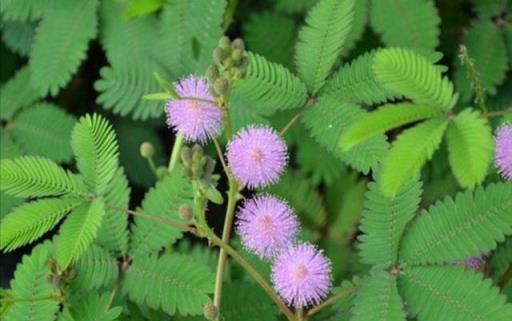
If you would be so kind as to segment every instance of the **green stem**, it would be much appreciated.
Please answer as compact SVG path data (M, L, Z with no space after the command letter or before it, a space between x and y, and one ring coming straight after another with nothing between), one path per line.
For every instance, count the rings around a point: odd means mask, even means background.
M503 116L508 114L512 114L512 108L508 108L508 109L498 111L490 112L483 113L482 116L488 118L494 117L498 117Z
M158 177L156 165L152 157L147 157L147 160L150 168L153 173L158 180Z
M299 321L303 321L304 319L304 309L301 307L297 308L296 309L296 320Z
M487 109L485 103L486 98L484 89L481 83L480 77L478 72L475 67L473 59L470 57L466 47L462 45L460 48L460 53L459 55L462 61L462 64L466 67L467 71L467 75L473 89L479 106L483 113L487 113Z
M227 253L239 264L248 272L280 309L289 321L296 321L295 317L292 311L283 302L267 282L250 263L245 260L241 255L228 244L224 242L218 237L210 230L208 235L212 243L219 247Z
M171 173L178 163L180 156L181 149L184 143L184 138L182 134L177 134L175 138L175 140L171 154L168 168L169 174Z
M509 264L508 268L507 269L502 276L498 279L497 284L498 287L502 289L505 288L506 284L512 279L512 264Z
M305 320L316 314L323 309L339 300L345 299L346 298L353 294L353 293L356 289L356 287L351 287L353 288L349 288L345 289L341 292L331 297L325 301L315 307L314 307L307 312Z
M230 178L229 179L228 202L226 212L225 220L222 235L222 242L228 244L229 244L234 215L237 200L238 188L238 184L234 179ZM219 254L215 283L214 298L214 305L220 310L222 294L223 284L227 254L225 249L221 247ZM227 177L230 177L229 173Z

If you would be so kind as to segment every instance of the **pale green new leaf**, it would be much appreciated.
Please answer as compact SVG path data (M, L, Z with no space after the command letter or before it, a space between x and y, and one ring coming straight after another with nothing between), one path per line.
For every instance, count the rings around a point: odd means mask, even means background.
M107 120L98 114L88 115L83 116L73 130L71 140L71 145L76 157L77 166L84 179L84 182L90 192L100 195L104 193L118 166L118 147L115 133Z
M419 173L422 167L432 156L434 152L439 146L442 140L448 121L441 118L435 118L426 121L401 133L390 149L383 161L380 183L380 188L383 194L389 197L395 196L403 185L413 180Z
M388 46L393 46L412 49L423 54L430 54L435 50L439 42L440 26L441 19L438 14L434 1L430 0L371 0L370 11L370 21L373 28L381 37L384 43Z
M282 66L268 61L262 56L249 52L248 56L249 66L244 79L237 81L233 89L241 97L246 100L245 105L249 107L261 109L266 112L272 112L283 109L299 108L303 106L306 100L307 93L306 88L302 81L295 76Z
M77 273L75 278L73 280L72 284L76 289L78 291L84 291L103 288L104 287L108 288L111 287L118 276L118 263L114 257L109 252L98 245L92 244L76 262L76 263L73 267Z
M8 252L27 244L31 243L49 231L70 211L82 203L81 199L73 197L66 197L62 198L49 198L26 203L15 208L0 222L0 249Z
M470 320L489 321L497 321L512 320L512 304L506 302L506 297L500 294L498 288L493 287L491 279L483 279L482 275L466 271L461 266L427 266L423 267L413 267L407 268L400 274L398 283L400 291L408 305L409 310L420 320L441 320L466 321Z
M305 25L300 29L296 49L296 62L298 73L307 86L309 91L316 93L323 85L331 69L344 48L345 41L351 30L354 13L354 0L320 0L310 11L306 19Z
M150 254L158 252L163 246L171 244L183 236L182 230L170 224L188 224L179 217L179 206L186 204L192 207L194 192L190 183L182 174L181 168L177 168L170 174L156 184L154 188L150 189L144 198L140 211L145 214L151 215L153 219L149 220L143 217L135 217L134 224L131 228L131 236L129 250L132 257L140 256L145 257Z
M397 99L401 96L385 87L377 80L373 70L373 60L375 56L375 50L364 54L358 57L349 63L344 64L341 68L328 79L322 92L333 94L345 100L356 103L362 103L370 105Z
M98 0L78 0L74 1L62 0L53 0L53 4L46 13L37 30L29 61L32 83L42 95L50 94L54 96L70 81L71 77L77 70L81 62L86 56L86 52L89 41L96 36L97 21L96 12Z
M213 293L214 275L207 266L196 261L187 256L179 254L165 255L159 257L147 256L136 258L126 272L124 282L124 289L130 299L140 305L144 304L154 309L161 309L173 316L176 312L182 315L198 315L202 313L203 306L210 302L209 294Z
M495 248L498 242L503 241L507 235L512 235L512 183L507 183L488 185L485 189L480 187L473 192L469 191L457 195L455 199L447 198L442 202L438 202L427 210L412 223L405 233L400 250L400 260L410 265L434 263L439 264L451 262L486 253Z
M343 151L347 151L370 138L383 134L392 129L414 122L428 118L442 115L438 109L427 106L417 105L409 103L395 104L397 105L390 104L382 106L377 110L365 115L350 126L342 135L340 141L340 145Z
M426 57L422 56L411 50L399 48L382 49L376 53L373 62L373 70L379 82L387 89L405 96L411 99L417 104L435 107L445 110L451 109L455 104L458 96L453 92L453 85L447 78L443 78L440 70L429 61Z
M52 247L50 243L45 243L36 247L30 255L23 256L22 262L18 264L10 285L9 295L16 299L2 317L2 321L54 321L55 316L59 309L59 302L51 297L57 295L57 291L50 282L51 272L48 262ZM48 296L48 299L40 299Z
M352 321L406 321L406 316L402 299L398 292L396 277L391 276L388 272L380 271L373 275L369 275L363 280L360 288L359 288L353 301L354 306L351 311L353 315Z
M45 156L57 162L66 162L70 160L72 156L72 150L69 141L73 127L76 121L74 117L68 114L62 109L50 103L39 103L30 108L22 110L9 125L9 130L13 137L21 146L27 154Z
M105 211L105 204L101 198L97 198L89 204L85 204L73 210L66 220L60 228L59 233L56 239L56 253L57 261L62 269L67 268L70 264L81 256L93 241L101 224Z
M479 184L484 180L493 157L493 148L494 144L491 129L486 118L481 117L478 112L466 109L454 118L447 128L447 143L451 168L461 187L468 188L472 188Z
M372 182L368 184L368 190L364 204L364 210L360 228L363 233L359 238L359 253L364 263L389 267L396 263L401 239L406 226L414 216L420 202L422 189L421 184L417 181L413 181L403 186L394 197L389 197L383 194L379 188L378 183L380 179L378 176L376 182Z
M38 100L42 95L35 89L30 80L30 69L26 66L19 69L13 77L0 88L0 118L7 121L12 119L15 113L22 108L30 105Z
M84 185L78 177L63 169L51 160L45 158L32 156L25 156L13 159L5 159L0 161L0 187L6 194L19 197L35 197L54 196L68 194L73 194L84 195Z

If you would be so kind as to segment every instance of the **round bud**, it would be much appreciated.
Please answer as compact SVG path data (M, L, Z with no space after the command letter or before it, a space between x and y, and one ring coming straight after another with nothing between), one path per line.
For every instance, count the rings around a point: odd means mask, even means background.
M217 307L211 304L207 304L209 305L205 305L203 309L203 314L206 319L210 321L212 321L216 320L219 316L219 311Z
M240 62L240 61L243 56L243 50L239 49L234 49L231 54L231 58L237 63Z
M224 59L222 63L226 68L228 68L233 67L235 63L233 59L231 57L227 57L229 58Z
M194 215L193 210L191 206L187 204L184 204L180 206L179 211L179 215L182 220L186 221L190 221L193 217Z
M204 173L203 167L199 164L198 163L194 163L191 168L193 176L197 178L201 177Z
M223 49L219 48L215 48L213 52L213 58L215 63L217 64L221 64L224 59L225 59L227 55L225 51Z
M190 148L186 146L184 146L181 151L180 154L181 159L184 165L188 166L190 163L192 159L192 152Z
M145 158L149 158L153 156L155 152L153 145L149 142L143 142L140 146L140 155Z
M235 38L237 39L234 39L231 45L232 48L235 49L245 50L245 45L243 40L239 38Z
M185 167L183 170L183 175L188 178L191 179L193 174L192 175L192 171L190 167Z
M215 160L214 160L210 157L208 157L207 161L204 167L205 172L208 174L212 174L214 172L215 166Z
M199 162L203 156L204 155L203 150L201 146L197 144L195 144L192 148L192 161L195 163Z
M230 39L226 36L224 36L220 38L218 45L219 48L224 49L229 49L231 45Z
M210 65L207 70L207 77L210 82L212 82L216 80L219 76L219 72L217 67L214 65Z
M161 179L167 175L168 175L168 168L164 166L159 166L156 171L156 176L159 178L157 179Z
M214 83L213 87L214 87L215 92L219 94L219 95L223 95L226 94L229 88L229 84L226 78L218 78Z

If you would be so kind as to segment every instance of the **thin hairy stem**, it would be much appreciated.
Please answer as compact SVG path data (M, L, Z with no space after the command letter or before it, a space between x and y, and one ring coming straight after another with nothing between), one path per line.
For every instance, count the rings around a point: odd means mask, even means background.
M33 302L40 301L53 300L61 302L64 298L60 295L45 295L47 296L43 296L31 298L18 298L8 297L1 300L0 301L3 302L9 303L20 302Z
M298 121L302 115L302 113L299 113L290 119L290 120L283 128L280 132L281 137L282 136Z
M349 288L345 289L341 292L331 297L325 301L309 310L306 315L306 318L309 318L322 310L327 307L339 300L342 300L348 297L354 293L356 289L356 287L351 287L353 288Z
M229 176L228 168L225 162L223 153L220 145L217 139L214 138L213 140L217 154L218 154L219 160L221 163L224 171L227 176Z
M157 168L154 161L153 157L147 157L148 164L152 172L157 179L159 178L157 172Z
M473 89L475 93L478 104L483 113L487 113L487 109L485 103L485 92L483 87L481 83L480 77L472 59L470 57L466 47L463 44L460 48L459 56L462 62L463 66L465 66L467 70L467 75Z
M511 107L504 110L491 112L487 112L482 114L482 116L487 118L498 117L503 116L508 114L512 114L512 107Z
M509 264L508 268L504 273L504 274L500 276L497 282L497 286L502 289L503 289L512 278L512 264Z
M183 135L178 133L175 138L174 144L172 150L169 162L168 170L170 174L173 170L174 170L179 161L181 150L183 146L184 142L184 137Z

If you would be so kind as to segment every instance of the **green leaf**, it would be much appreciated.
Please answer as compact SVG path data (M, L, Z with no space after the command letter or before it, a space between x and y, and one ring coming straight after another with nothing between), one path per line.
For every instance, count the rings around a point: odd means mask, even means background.
M93 244L86 250L73 267L77 273L72 282L73 286L76 287L75 291L86 291L95 289L99 289L103 287L107 288L112 287L114 282L118 276L118 263L116 260L108 251L97 245Z
M383 86L377 79L373 71L373 62L376 51L370 51L358 57L349 63L344 64L340 69L329 78L322 90L323 93L334 94L344 100L355 103L363 103L369 105L395 100L399 95Z
M421 200L421 183L414 181L408 183L402 187L394 197L389 197L383 194L378 185L381 177L377 177L376 182L372 182L368 184L369 189L366 195L366 199L364 205L364 210L360 228L363 233L358 239L360 243L358 246L361 258L364 263L386 267L392 266L397 260L400 242L406 226L414 216Z
M439 43L440 25L441 20L438 14L434 1L428 0L372 0L370 8L370 20L372 28L380 35L383 42L388 46L393 46L412 49L423 54L430 54L435 50Z
M256 321L264 320L267 321L273 321L277 320L278 311L268 296L261 289L257 284L237 282L225 284L224 291L224 297L222 304L221 314L224 320L233 320Z
M367 277L362 281L362 285L358 290L353 303L354 307L351 311L353 315L352 321L406 321L406 316L404 309L404 305L398 291L396 277L391 276L388 272L381 271L373 275Z
M0 6L0 11L3 15L6 20L31 21L37 20L43 16L50 6L54 0L4 0L2 2L2 6Z
M54 0L37 29L36 34L29 61L32 83L42 95L50 94L54 96L70 81L71 77L77 70L81 62L85 58L89 40L95 37L97 25L96 11L98 4L98 0L79 0L71 2L66 0Z
M486 188L477 188L474 193L470 191L458 194L455 199L447 198L442 202L436 203L414 221L405 233L400 250L400 260L409 264L444 263L459 260L489 252L496 247L496 243L504 240L506 235L512 235L512 184L508 183L490 185Z
M30 69L26 66L17 70L16 74L6 83L0 88L0 95L2 98L0 101L0 118L7 121L11 120L16 112L22 108L30 105L38 100L42 95L35 89L30 80Z
M383 194L389 197L395 196L401 187L408 182L412 181L420 172L422 167L432 156L434 152L439 146L442 140L448 121L444 119L436 119L428 120L412 128L405 130L397 139L393 144L383 162L380 183L380 188Z
M16 198L8 195L3 192L0 192L0 220L4 218L8 214L10 213L12 209L20 205L24 202L24 200L20 198Z
M9 159L21 156L23 153L20 146L13 139L11 134L8 130L2 129L0 129L0 159Z
M74 197L66 197L62 198L54 198L44 199L26 203L16 208L1 221L0 228L0 249L7 252L33 242L57 225L62 218L70 211L82 203L82 200Z
M439 315L445 320L466 320L499 321L512 319L512 305L506 302L505 296L499 294L499 290L492 286L492 282L488 279L484 280L480 274L465 272L463 267L453 266L427 266L425 267L414 267L408 268L399 276L399 288L413 315L417 315L420 320L439 320Z
M405 96L413 100L416 104L436 107L445 110L451 109L455 104L458 96L453 92L453 85L447 78L443 78L439 69L435 66L426 58L418 54L413 51L399 48L391 48L379 51L375 54L373 70L379 82L387 89Z
M182 231L176 227L169 225L169 222L180 224L188 224L179 217L179 207L184 204L193 206L193 198L194 192L190 183L182 174L182 170L175 170L170 174L156 184L145 196L142 205L141 212L153 216L153 220L141 217L135 217L134 224L131 228L130 251L131 257L145 257L149 254L158 252L163 246L171 244L183 236Z
M364 173L368 173L371 168L377 165L383 158L387 150L388 145L384 135L370 139L366 142L347 152L341 152L339 145L339 140L344 131L353 123L365 115L365 111L356 105L339 100L335 97L330 95L326 95L320 97L315 105L306 109L302 118L303 123L310 131L313 138L335 156L352 167Z
M506 272L509 268L512 261L512 237L509 237L505 242L499 245L496 250L493 254L490 260L489 264L491 268L492 272L492 276L495 281L498 281Z
M392 129L414 122L428 118L441 115L440 111L429 106L424 106L407 103L402 103L394 105L390 104L382 106L378 109L364 116L352 124L342 135L340 141L340 145L343 151L349 150L355 146L364 142L370 138L381 135Z
M493 157L493 139L491 129L486 118L481 117L478 112L466 109L454 118L447 128L447 143L451 168L461 187L468 188L472 188L483 182Z
M111 307L111 295L108 291L102 294L96 293L90 293L77 297L72 300L71 307L69 311L71 317L73 321L112 321L117 320L122 311L122 307Z
M310 11L306 19L306 23L299 32L298 38L299 38L296 48L296 63L298 72L302 79L306 84L309 91L316 93L323 85L331 69L344 48L345 41L351 30L354 13L354 0L320 0Z
M50 282L51 274L50 267L48 263L49 255L51 248L50 243L45 243L36 247L30 255L23 256L22 262L18 264L12 280L10 284L9 296L16 299L2 317L2 321L30 321L34 320L41 321L53 321L59 309L59 303L56 298L58 292ZM42 300L40 298L49 298Z
M16 141L19 142L26 154L45 156L57 162L66 162L70 160L72 156L72 150L69 141L73 127L76 121L74 117L68 114L62 109L50 103L39 103L30 108L22 110L9 125L9 130Z
M100 195L104 193L118 166L118 147L115 134L112 127L106 119L97 114L90 115L88 114L80 118L79 124L76 124L72 132L71 143L76 158L77 166L84 179L84 182L90 192Z
M9 160L5 159L0 161L0 186L1 190L6 192L6 194L19 197L33 197L54 196L68 194L73 194L84 195L84 187L78 177L63 169L52 161L41 157L25 156Z
M98 198L89 204L85 204L73 210L66 220L60 228L59 233L56 239L56 255L58 263L63 269L67 268L70 264L81 256L93 241L101 224L105 211L105 205L102 199Z
M506 46L502 31L492 21L482 21L472 26L468 31L465 37L464 41L469 57L474 61L474 65L482 85L486 93L492 96L496 95L498 87L504 82L508 68L508 60ZM454 77L456 81L456 87L461 96L461 100L466 103L470 103L475 94L467 74L467 66L462 66L458 61L456 72Z
M2 39L7 47L12 51L20 55L25 57L29 55L33 41L35 33L35 23L27 23L16 21L2 21L3 26Z
M244 79L237 81L233 89L240 96L247 100L246 105L262 109L267 112L274 112L278 110L298 108L303 107L307 95L305 86L301 81L282 66L268 61L263 57L249 52L248 57L249 63L249 67Z
M127 7L124 12L124 16L129 19L148 15L154 12L159 10L166 2L165 0L129 0Z
M207 266L199 263L184 255L176 254L171 255L164 255L159 258L152 256L146 256L135 259L125 275L124 288L130 299L140 305L144 304L154 309L161 309L170 314L173 315L177 312L182 315L198 315L202 313L203 306L211 301L208 295L213 293L214 275Z

